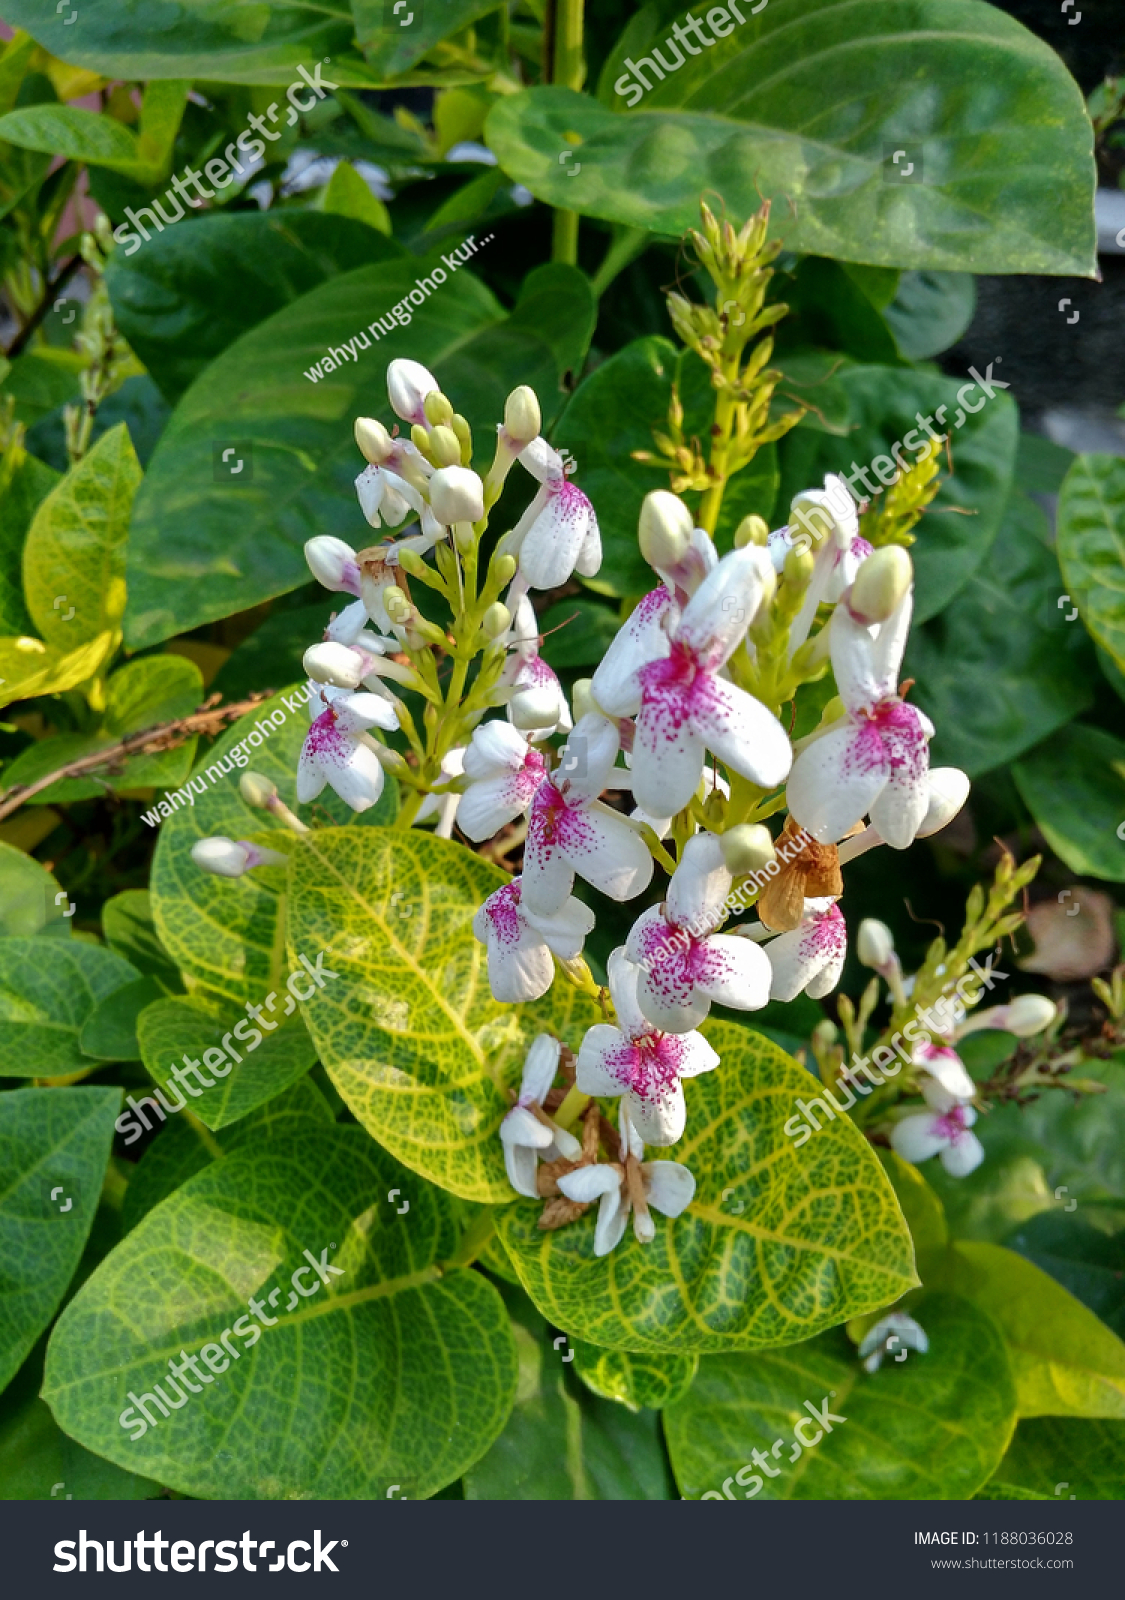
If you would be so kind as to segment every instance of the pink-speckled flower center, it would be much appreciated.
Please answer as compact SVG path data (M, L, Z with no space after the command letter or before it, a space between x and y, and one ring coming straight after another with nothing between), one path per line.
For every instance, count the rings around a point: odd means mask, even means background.
M629 1091L648 1104L655 1104L667 1097L679 1081L684 1051L683 1040L675 1035L653 1032L634 1039L606 1054L606 1066L625 1091Z
M306 740L306 751L310 756L319 758L340 756L345 746L345 736L337 726L339 719L335 710L330 706L311 723Z
M815 960L820 963L825 963L843 956L846 950L846 924L837 904L833 904L828 909L814 913L805 928L800 943L800 955L803 960Z
M520 937L522 922L519 910L520 898L520 885L514 881L503 886L492 895L485 904L486 912L497 940L503 945L514 945Z
M531 817L529 821L529 832L534 829L537 844L550 846L559 843L560 824L570 808L560 792L549 780L544 779L538 787L533 800Z
M949 1112L934 1118L934 1133L947 1141L952 1146L956 1146L968 1131L965 1124L964 1107L959 1105L953 1107Z

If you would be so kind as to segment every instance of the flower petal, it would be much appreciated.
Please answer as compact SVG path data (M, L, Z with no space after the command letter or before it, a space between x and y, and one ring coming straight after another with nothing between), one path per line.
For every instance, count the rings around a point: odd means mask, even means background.
M510 1184L516 1192L530 1198L538 1198L538 1192L536 1183L538 1160L535 1150L523 1144L515 1144L505 1141L503 1148L506 1172Z
M546 503L525 534L519 548L520 571L532 587L543 590L555 588L566 582L572 574L589 532L593 513L589 498L575 485L565 478L548 484Z
M850 718L803 749L795 760L787 785L786 798L792 816L821 844L837 843L870 809L888 782L891 764L876 725L866 721L861 725Z
M644 665L669 654L671 646L665 624L678 614L671 594L663 585L642 598L612 642L593 675L590 691L598 705L611 717L634 716L641 704L641 685L638 673Z
M723 678L711 677L698 682L692 701L692 725L708 746L727 766L766 790L775 787L787 778L793 760L791 744L785 730L769 710L746 691Z
M650 690L646 685L644 702L637 721L632 765L634 798L641 809L655 816L673 816L689 804L701 781L705 756L704 741L689 722L684 696L675 688Z
M657 1098L643 1098L631 1090L624 1096L632 1123L646 1144L658 1147L665 1147L675 1144L682 1136L686 1123L686 1105L682 1087L678 1079L673 1083L669 1084Z
M750 940L729 935L715 934L703 941L697 960L695 978L697 990L711 1001L739 1009L754 1010L761 1008L768 1002L773 973L766 952Z
M960 1134L954 1143L940 1152L941 1164L949 1175L955 1177L965 1177L977 1168L983 1160L985 1153L983 1145L974 1133L966 1130Z
M495 777L507 772L516 772L523 768L529 748L526 736L504 720L497 719L479 725L474 731L469 745L465 750L463 768L466 777L474 781Z
M560 1040L542 1032L533 1040L526 1057L520 1086L520 1102L533 1101L542 1105L557 1073L561 1050Z
M896 1154L912 1164L920 1164L948 1147L948 1141L941 1131L939 1125L940 1119L930 1112L910 1115L895 1123L890 1133L890 1143Z
M690 1205L695 1193L696 1183L693 1175L687 1167L673 1160L662 1160L642 1164L641 1170L645 1183L646 1194L650 1205L667 1217L676 1218Z
M755 545L748 545L724 556L701 583L685 608L675 636L677 642L687 646L705 668L714 672L727 661L743 637L761 605L767 581L773 581L772 565L766 551Z
M588 1204L612 1194L620 1194L622 1176L621 1169L608 1162L583 1166L560 1176L557 1181L560 1191L569 1199L577 1203Z
M547 1149L553 1141L552 1130L538 1120L532 1112L518 1105L511 1109L502 1120L500 1127L500 1138L506 1145L516 1144L535 1149Z
M612 951L607 963L607 976L612 1000L622 1032L629 1038L641 1037L652 1031L640 1007L637 994L640 971L627 957L625 947L619 946Z
M612 899L623 902L642 894L648 887L653 875L654 862L647 845L620 814L597 800L577 811L572 811L558 822L558 847L574 870L587 882Z
M596 1257L604 1257L612 1251L624 1236L630 1207L622 1198L619 1187L615 1193L607 1193L600 1203L595 1233L594 1252Z
M610 1063L616 1060L622 1048L627 1042L620 1029L609 1024L595 1024L588 1030L579 1048L576 1069L576 1084L580 1092L596 1097L618 1096L622 1091L621 1075L611 1067Z
M530 798L526 794L526 786L519 781L521 774L509 774L472 783L461 797L461 803L458 809L458 822L463 832L472 840L479 841L491 838L503 827L526 809Z
M572 896L558 912L548 916L536 914L525 908L524 915L529 926L538 932L548 947L562 960L574 960L581 951L585 938L594 928L596 917L589 908Z
M731 891L732 877L723 857L719 836L701 831L687 840L666 892L667 917L674 924L689 928L699 936L723 920L725 903Z

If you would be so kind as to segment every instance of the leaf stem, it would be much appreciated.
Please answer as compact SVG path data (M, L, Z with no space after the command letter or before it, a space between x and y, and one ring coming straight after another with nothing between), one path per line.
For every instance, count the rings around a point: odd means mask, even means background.
M581 90L585 79L585 63L583 57L584 0L556 0L554 12L554 29L550 79L551 83ZM554 212L553 227L552 261L577 266L578 252L578 213L558 207Z

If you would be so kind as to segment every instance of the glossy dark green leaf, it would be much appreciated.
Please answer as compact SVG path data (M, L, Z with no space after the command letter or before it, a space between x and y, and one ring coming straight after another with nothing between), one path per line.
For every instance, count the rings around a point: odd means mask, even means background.
M539 627L543 637L541 653L556 671L571 671L584 667L591 668L601 661L621 625L617 607L575 597L558 603L541 613Z
M575 1355L565 1337L558 1338L520 1291L506 1292L519 1364L516 1401L506 1427L487 1454L465 1475L464 1492L466 1500L657 1500L673 1498L673 1488L664 1455L659 1420L652 1410L637 1415L607 1399L597 1398L567 1374Z
M405 73L442 41L470 26L495 8L494 0L442 0L441 4L400 7L403 15L394 15L383 0L352 0L357 42L374 74L382 81Z
M583 333L593 329L594 303L587 279L574 268L552 266L530 276L514 313L507 317L491 293L462 266L437 285L409 323L365 348L353 341L380 315L386 316L441 257L386 262L334 277L251 329L212 362L180 402L160 442L138 499L130 536L128 627L131 644L151 643L295 588L309 579L302 545L316 534L335 534L360 547L371 539L355 496L354 481L361 463L352 432L354 416L367 413L395 421L382 395L386 365L399 355L427 364L477 432L479 449L491 459L491 440L508 392L522 382L537 388L547 422L561 405L560 379L584 353ZM235 446L253 475L235 480L217 475L215 461L222 448ZM355 356L311 381L305 374L351 340Z
M516 1359L508 1318L498 1292L480 1273L446 1265L457 1239L447 1198L405 1173L358 1128L323 1129L303 1119L300 1128L233 1150L156 1206L97 1268L56 1324L48 1350L43 1393L61 1427L86 1447L195 1497L226 1499L386 1499L390 1490L422 1499L457 1478L485 1452L504 1426L516 1387ZM171 1382L168 1365L182 1348L199 1362L201 1349L214 1377L191 1392ZM135 1399L156 1390L180 1403L165 1416L149 1401L149 1424L141 1437ZM271 1321L253 1341L253 1318L243 1322L251 1298ZM337 1270L323 1285L303 1253ZM410 1198L406 1215L384 1197L396 1186Z
M9 844L0 842L0 937L25 937L43 933L68 938L72 930L72 919L65 915L70 901L53 875L36 860Z
M825 472L848 474L858 498L880 489L878 471L888 478L898 470L893 451L907 467L917 459L929 436L920 418L928 420L932 433L951 432L952 474L942 458L942 488L916 529L917 541L910 551L916 567L916 621L924 621L941 611L984 563L997 532L1011 487L1018 433L1018 416L1014 404L1002 391L986 402L971 377L966 385L938 374L889 367L856 365L843 368L836 379L848 397L850 429L844 438L802 425L786 436L779 446L782 466L781 506L806 488L820 487ZM974 413L964 410L959 393L979 409Z
M142 1059L137 1036L137 1022L142 1010L165 996L165 991L154 978L143 976L115 991L101 1001L83 1025L79 1038L79 1044L83 1054L107 1061L129 1061Z
M1075 724L1059 728L1050 738L1026 755L1012 770L1020 794L1052 849L1072 870L1083 875L1118 882L1125 881L1125 844L1116 831L1125 819L1125 743L1100 729Z
M976 304L975 280L969 272L911 271L902 274L894 298L883 310L883 315L893 334L900 353L909 360L920 361L932 358L956 343L972 322Z
M594 1214L552 1232L538 1230L539 1204L523 1200L500 1213L499 1232L524 1285L541 1312L559 1328L602 1347L665 1354L765 1348L786 1344L896 1300L915 1282L910 1238L893 1192L870 1146L847 1117L831 1121L798 1145L784 1134L785 1121L800 1117L798 1098L811 1094L811 1077L770 1041L743 1026L715 1022L705 1032L722 1059L720 1069L686 1082L687 1129L674 1154L693 1173L697 1184L694 1201L676 1221L658 1218L654 1242L641 1246L630 1230L608 1257L594 1257Z
M1082 1420L1066 1417L1042 1417L1020 1421L1009 1448L988 1488L1017 1491L1012 1497L1048 1499L1065 1504L1071 1499L1120 1501L1125 1490L1125 1422ZM1076 1541L1066 1544L1067 1523L1062 1521L1058 1532L1059 1549L1051 1553L1064 1557L1073 1553Z
M1064 581L1091 635L1108 651L1120 669L1125 669L1125 462L1116 456L1084 455L1074 461L1061 488L1058 510L1058 555Z
M485 136L509 174L548 204L673 235L698 222L699 194L717 195L736 224L773 197L775 227L791 249L827 257L911 268L1094 275L1091 134L1078 89L1053 51L1003 13L969 0L870 0L860 8L843 0L782 0L753 15L730 7L726 36L677 64L669 17L649 9L646 26L607 63L603 80L614 109L562 88L535 88L502 98L490 113ZM650 90L629 113L625 57L651 59L655 47L672 71L662 82L643 67ZM917 171L901 182L891 159L896 146L906 145ZM570 147L576 160L560 167L558 153Z
M6 1075L17 1077L61 1077L92 1067L93 1061L80 1050L81 1028L100 1002L113 991L135 981L139 974L123 958L97 945L72 939L52 941L48 948L37 938L11 938L0 941L0 1055Z
M1008 1247L1034 1263L1097 1315L1119 1337L1125 1336L1125 1210L1085 1205L1079 1214L1077 1197L1062 1198L1062 1204L1074 1206L1074 1210L1057 1209L1040 1213L1019 1226L1005 1242Z
M22 551L34 512L59 479L59 473L18 446L10 445L0 465L0 634L22 635L33 631L33 624L24 600L22 582Z
M148 890L127 890L109 898L102 907L102 926L106 943L131 963L141 973L156 978L167 993L179 992L182 988L179 972L160 943L154 926Z
M930 756L934 763L956 765L975 776L1010 761L1082 712L1090 704L1092 674L1088 642L1072 629L1068 634L1054 605L1060 582L1054 553L1038 538L1044 523L1042 513L1024 495L1013 496L987 561L941 617L912 632L904 660L904 674L917 680L912 695L936 725ZM925 520L913 553L921 551L928 534Z
M221 352L246 332L305 293L341 273L403 254L400 248L352 219L310 210L290 210L203 215L186 228L170 228L143 244L116 250L105 275L120 330L170 400L175 401Z
M963 1298L942 1294L924 1296L911 1310L930 1340L928 1353L910 1352L903 1364L887 1357L873 1374L866 1373L854 1348L839 1331L777 1352L703 1357L693 1387L665 1413L666 1438L681 1492L689 1499L955 1500L968 1498L992 1476L1011 1438L1016 1420L1014 1385L1002 1339L994 1322Z
M98 1203L113 1138L113 1125L120 1102L120 1090L100 1087L14 1089L0 1096L0 1173L4 1174L0 1202L0 1389L11 1379L56 1310L81 1258ZM12 1071L5 1051L5 1070Z

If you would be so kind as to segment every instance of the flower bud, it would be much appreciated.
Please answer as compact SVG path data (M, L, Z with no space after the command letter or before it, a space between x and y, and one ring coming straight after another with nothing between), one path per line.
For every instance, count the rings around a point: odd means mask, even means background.
M875 551L861 563L846 604L852 614L864 624L883 622L892 615L908 591L913 580L912 562L906 551L898 546L887 546Z
M393 441L385 427L376 419L360 417L355 420L354 429L356 443L369 464L378 465L386 461L393 451Z
M471 459L473 446L471 428L466 418L459 414L455 414L449 424L462 445L463 458Z
M434 473L429 486L430 504L439 522L447 526L460 522L476 523L484 516L484 490L480 477L471 469L459 466L446 466Z
M828 1018L824 1018L813 1027L810 1039L815 1055L831 1048L836 1042L838 1035L838 1030L835 1024Z
M930 796L927 810L917 833L917 837L925 837L935 834L948 825L963 807L970 791L970 780L964 772L954 767L930 768L928 779Z
M728 870L735 876L760 871L776 858L774 843L768 829L762 824L740 824L719 835L721 852Z
M640 511L639 526L639 542L643 558L657 570L676 567L682 561L690 546L693 526L692 514L680 498L666 490L655 490L646 495Z
M1057 1005L1045 996L1033 993L1028 993L1015 998L1005 1007L998 1008L1004 1018L996 1024L1019 1037L1030 1037L1044 1030L1054 1021L1057 1015Z
M286 865L287 858L278 852L253 845L248 841L234 841L224 836L211 836L197 841L191 848L191 856L197 866L214 875L231 878L241 877L248 869L260 865Z
M256 772L246 771L240 776L239 785L241 796L248 805L257 808L266 808L269 802L277 797L278 792L276 784Z
M430 433L428 428L423 424L416 423L411 426L410 433L411 442L422 455L428 459L430 454Z
M508 584L515 575L518 567L517 558L508 553L495 555L491 564L491 573L492 581L501 586Z
M437 381L422 364L400 357L390 363L387 372L387 384L389 400L396 415L408 422L420 424L426 421L424 403L427 396L439 388Z
M429 568L420 553L404 544L400 543L397 548L397 563L409 576L418 577L428 572Z
M450 424L454 415L453 405L440 390L435 389L426 396L423 405L425 419L433 427Z
M558 689L553 686L525 688L514 696L510 704L511 719L514 726L526 732L553 727L559 722L560 696Z
M750 514L743 518L736 529L734 536L734 548L739 549L749 545L767 546L769 529L764 519L756 514Z
M504 426L513 443L518 447L528 444L540 434L542 422L539 402L533 390L524 384L510 392L505 405Z
M880 972L895 956L893 933L883 922L873 918L865 918L860 923L857 940L857 953L859 961L864 965Z
M490 605L485 612L482 622L483 631L488 639L496 639L508 629L511 623L511 614L507 606L498 601Z
M589 713L600 713L600 709L594 699L592 692L592 678L581 678L574 682L571 692L571 698L574 718L576 722Z
M307 563L314 577L326 588L333 591L343 591L359 596L360 579L356 553L353 548L343 541L331 535L320 535L307 541L304 548Z
M806 589L811 581L815 565L815 559L811 550L794 547L786 553L783 569L785 583L791 588Z
M392 623L407 627L414 619L414 609L404 591L396 585L388 585L382 589L382 601L388 617Z
M303 668L308 677L316 682L354 690L361 681L364 674L364 660L362 654L351 647L337 642L325 641L313 645L304 653Z
M450 427L443 425L437 425L432 430L429 437L429 442L431 457L439 468L461 465L461 445L456 435Z

